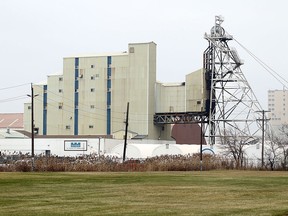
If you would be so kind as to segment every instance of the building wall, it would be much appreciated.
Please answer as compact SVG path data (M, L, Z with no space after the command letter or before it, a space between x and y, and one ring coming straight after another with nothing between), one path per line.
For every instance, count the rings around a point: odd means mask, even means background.
M31 132L31 103L24 103L24 111L23 120L24 130L28 132Z
M171 133L171 125L158 126L153 123L154 113L172 112L203 111L207 92L205 91L205 87L203 75L203 70L199 70L186 76L186 82L171 84L156 83L156 45L153 41L149 43L132 43L128 45L128 51L114 54L92 55L65 57L63 60L63 74L53 75L48 76L47 80L47 84L34 85L34 92L38 95L35 99L35 127L39 129L39 135L111 135L118 131L123 131L125 127L126 116L128 101L129 103L129 115L128 120L129 126L129 130L136 134L149 139L172 140ZM25 130L30 132L31 124L31 110L28 110L28 103L24 111Z
M63 75L52 75L47 77L47 84L34 85L35 94L39 95L35 101L35 127L39 128L39 135L109 135L116 131L125 129L125 121L127 106L128 101L130 106L129 113L129 130L135 132L140 135L146 135L152 139L158 136L158 132L153 123L153 116L155 112L155 100L156 66L156 44L152 42L146 43L129 44L128 48L128 52L114 54L79 56L67 57L63 59ZM27 107L24 114L26 120L32 117ZM25 125L25 130L29 131L32 124L27 121Z
M185 83L179 83L169 84L157 83L156 88L156 98L157 104L156 109L156 113L175 112L185 112Z
M129 68L127 80L128 84L129 118L129 129L141 135L148 135L149 138L155 138L156 134L154 125L153 124L153 116L155 112L155 100L154 93L155 95L156 71L156 44L152 42L148 44L129 44Z
M204 80L203 69L201 69L186 75L185 83L172 83L168 84L158 83L156 85L156 113L171 112L198 112L205 111L205 105L207 97L208 91L207 93Z
M186 111L189 112L198 112L205 111L205 105L207 97L207 93L205 85L204 78L203 73L204 75L203 69L201 69L186 75Z
M63 125L63 115L65 111L64 110L63 102L64 86L63 75L52 75L47 77L47 130L46 134L66 134L65 125Z
M286 90L269 90L268 93L268 110L271 112L268 112L268 117L269 115L271 125L274 126L279 126L283 124L288 124L288 112L287 114L288 108L288 91Z

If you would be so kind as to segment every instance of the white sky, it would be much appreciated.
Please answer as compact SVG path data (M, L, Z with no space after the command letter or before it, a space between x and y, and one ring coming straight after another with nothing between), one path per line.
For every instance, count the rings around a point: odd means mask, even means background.
M288 0L244 0L240 1L224 0L208 0L202 1L188 0L77 0L0 0L0 59L1 65L0 112L23 112L23 102L29 102L29 98L7 102L7 99L25 95L30 93L30 82L36 83L47 80L47 75L62 71L63 57L75 54L127 51L128 43L154 41L157 45L157 80L163 82L185 82L185 75L202 67L202 55L208 44L204 37L204 32L209 32L214 23L215 15L222 15L226 19L222 25L224 29L254 54L286 79L288 79L287 71L288 43L287 37L288 5ZM277 81L234 41L228 44L236 48L240 57L244 62L242 70L263 108L267 110L267 89L283 89L282 85ZM3 89L3 88L25 84L27 85L15 88Z

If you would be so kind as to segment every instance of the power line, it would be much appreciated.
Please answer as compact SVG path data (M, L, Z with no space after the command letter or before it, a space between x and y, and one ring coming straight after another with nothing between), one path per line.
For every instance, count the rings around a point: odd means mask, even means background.
M282 76L269 66L254 54L243 45L237 40L233 37L233 38L248 54L257 62L272 76L280 83L286 88L288 89L287 85L285 84L288 84L288 81Z
M106 119L106 115L104 115L96 111L97 112L91 112L84 109L80 109L80 107L79 105L78 109L80 111L79 114L80 115L84 117L87 117L103 121L105 121L105 119L99 118L95 116L97 115L101 117L105 117ZM48 95L47 100L53 101L57 103L63 103L63 100L59 101L54 100L49 94L50 93L62 99L65 99L74 103L74 100L63 96L51 91L47 90ZM133 118L134 117L130 118L131 123L132 122L152 122L153 120L153 115L141 114L132 113L129 115L134 116L140 116L138 115L149 117L149 119L147 120L141 120ZM117 114L123 114L123 118L115 117L116 116L113 117L114 121L112 122L117 123L123 123L124 121L124 116L125 112L121 111L117 111L113 110L112 113ZM72 114L74 111L74 107L73 105L65 104L66 107L73 109L73 110L67 110L63 108L61 109L64 111L68 112ZM81 105L85 108L85 107L89 108L91 106L90 105L83 103L79 103L80 106ZM106 112L106 109L97 107L94 108L97 110L99 110L103 112ZM51 103L47 103L48 106L54 107L58 110L58 106L52 105ZM35 99L38 101L40 101L40 99L43 103L43 98L41 97L39 97ZM89 116L87 115L85 115L85 113L89 114ZM41 87L36 85L35 87ZM117 121L117 119L119 120L121 121Z
M8 87L0 88L0 92L2 90L12 89L13 88L17 88L23 86L30 85L30 83L26 83L18 85Z
M0 103L4 103L9 102L20 100L27 99L27 95L19 95L21 96L17 96L13 97L0 100Z

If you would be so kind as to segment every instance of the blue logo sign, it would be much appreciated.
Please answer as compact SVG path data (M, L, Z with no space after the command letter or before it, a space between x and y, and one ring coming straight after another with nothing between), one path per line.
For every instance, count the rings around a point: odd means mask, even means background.
M71 146L70 144L71 148L80 148L81 147L81 143L79 142L71 142Z

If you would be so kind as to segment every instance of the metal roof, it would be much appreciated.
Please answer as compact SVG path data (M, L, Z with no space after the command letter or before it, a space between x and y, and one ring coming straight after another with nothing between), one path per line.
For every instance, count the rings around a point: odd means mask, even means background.
M24 128L23 117L23 113L1 113L0 116L0 128L9 128L22 129Z

